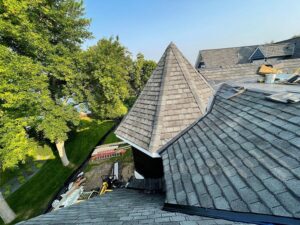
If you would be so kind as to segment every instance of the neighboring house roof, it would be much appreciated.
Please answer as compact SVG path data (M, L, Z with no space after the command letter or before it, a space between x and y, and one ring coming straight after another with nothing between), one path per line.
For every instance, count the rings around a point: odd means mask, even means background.
M253 64L238 64L240 65L228 66L220 68L208 68L200 69L198 70L201 75L208 81L210 85L214 88L218 87L219 84L222 83L230 81L256 80L261 76L257 74L258 68L260 66Z
M293 58L299 58L300 56L300 36L296 36L296 37L285 40L278 42L276 43L291 43L295 45L294 54L293 53Z
M217 92L208 113L178 135L159 151L163 159L165 181L167 194L166 203L193 207L194 212L198 209L210 209L215 210L217 214L221 215L225 212L226 216L230 216L233 212L238 214L241 221L260 222L270 222L282 224L299 224L300 218L300 103L286 104L270 101L266 99L269 94L258 91L246 90L238 95L229 96L236 91L232 86L223 84Z
M185 225L192 224L227 225L241 225L241 223L236 223L231 221L197 216L191 216L179 213L173 213L161 210L164 202L164 196L156 194L146 194L138 191L126 189L117 189L100 197L96 197L87 201L78 204L36 217L27 221L19 223L21 225L34 225L65 224L79 224L83 225L88 224L126 224L130 225L137 224L180 224Z
M216 49L200 50L196 64L196 68L198 68L199 61L200 62L204 62L205 66L205 68L213 68L232 65L240 64L249 63L249 58L254 51L255 51L258 46L259 45L254 45L252 46L244 46L240 47L224 48Z
M227 66L231 66L239 64L248 64L252 62L251 56L255 53L258 47L266 58L283 57L290 56L290 58L300 58L300 37L297 38L293 38L276 43L259 45L245 46L225 48L214 49L200 50L198 56L195 67L198 68L200 62L205 65L205 68L215 68Z
M282 56L289 56L293 55L294 51L295 45L290 43L282 43L278 44L272 44L259 46L258 49L260 49L262 52L265 58L277 57Z
M215 89L222 83L227 82L235 82L239 83L252 82L257 82L257 79L262 77L257 73L261 64L253 64L247 63L249 64L240 64L229 66L225 66L218 68L206 68L198 69L199 73L208 81L211 86ZM296 58L298 59L278 60L274 64L273 62L273 67L279 69L284 73L289 73L291 74L296 72L299 73L300 65L300 58Z
M195 69L172 42L166 49L157 66L157 67L149 79L142 92L139 96L134 105L118 127L116 131L117 136L139 149L148 152L153 153L183 129L192 123L197 118L205 113L206 108L209 98L212 94L213 90L203 77Z

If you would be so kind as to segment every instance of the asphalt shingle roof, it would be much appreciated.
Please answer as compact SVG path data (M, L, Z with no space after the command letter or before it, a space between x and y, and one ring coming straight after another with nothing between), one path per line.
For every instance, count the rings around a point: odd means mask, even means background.
M204 113L210 96L212 95L213 90L207 82L187 60L172 42L167 48L160 60L155 70L149 79L142 92L132 108L120 124L115 133L124 140L132 143L142 149L153 153L183 129L192 123L196 119Z
M204 68L198 69L199 73L208 81L211 86L215 89L222 83L227 82L225 83L231 82L244 83L251 82L255 81L256 82L258 78L263 78L259 75L257 73L261 64L254 64L248 63L250 64L241 64L230 66L225 66L218 68ZM297 59L279 60L273 63L273 67L278 69L285 73L291 73L289 74L295 73L300 66L300 60L298 57Z
M262 51L265 57L269 58L270 57L285 56L289 56L293 55L294 51L295 45L290 43L277 43L279 44L275 44L263 45L259 47Z
M96 197L87 201L65 208L30 219L30 220L19 223L21 225L48 225L52 224L59 225L78 224L82 225L89 224L99 224L103 225L108 224L112 225L115 224L129 225L140 224L158 224L187 225L194 225L198 224L205 225L243 225L240 223L225 220L196 216L192 216L180 213L174 213L161 210L164 203L164 196L156 194L145 194L138 191L126 189L117 189L100 197Z
M208 81L210 85L214 88L218 87L218 85L225 82L229 82L251 80L257 80L257 78L261 76L257 74L257 73L259 65L251 64L238 64L240 65L228 66L220 68L216 68L212 69L212 68L199 69L199 73Z
M255 51L258 46L259 45L255 45L251 46L244 46L238 47L224 48L216 49L200 50L199 55L198 62L196 63L203 62L204 62L206 68L216 68L220 67L225 66L240 64L249 63L249 58L254 51ZM198 67L198 65L195 66Z
M231 66L239 64L247 64L251 63L250 57L258 47L262 50L263 54L268 58L277 57L290 56L290 58L300 58L300 38L298 37L289 39L279 42L271 44L256 45L235 47L214 49L200 50L196 64L197 68L200 62L202 62L205 64L205 68L217 68L227 66Z
M228 99L224 97L234 88L224 84L216 94L210 111L205 115L167 144L161 152L163 160L167 194L166 203L193 206L213 209L231 211L300 218L300 103L292 104L275 103L265 99L268 94L251 90L247 90L241 94Z

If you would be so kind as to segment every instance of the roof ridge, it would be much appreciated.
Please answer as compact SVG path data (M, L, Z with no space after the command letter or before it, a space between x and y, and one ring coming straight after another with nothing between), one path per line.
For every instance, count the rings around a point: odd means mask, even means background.
M160 124L158 124L159 120L159 119L162 115L163 111L162 108L166 105L160 103L163 102L165 97L164 93L165 89L164 87L165 87L164 83L165 83L168 67L165 65L168 65L168 61L170 60L170 53L172 46L173 43L171 42L165 51L166 52L166 56L165 57L163 71L162 75L162 79L160 88L159 97L158 103L156 109L156 115L153 122L154 123L153 126L152 133L149 145L149 151L152 152L152 151L156 146L159 140L161 130L160 129Z
M201 116L197 119L191 124L183 130L180 132L170 140L169 141L166 145L164 145L157 150L157 153L161 155L166 149L176 141L183 135L187 132L193 127L200 121L207 116L212 109L215 102L216 97L220 90L225 86L230 86L230 87L232 86L226 83L222 83L215 92L212 96L212 100L208 106L207 107L208 110Z
M293 43L285 42L275 42L273 43L258 44L254 45L244 45L238 46L228 47L216 48L212 48L199 50L199 52L206 51L222 50L225 49L231 49L253 47L265 46L269 46L274 45L274 46L278 45L291 44Z
M154 127L152 133L153 134L149 145L149 151L152 152L157 146L160 139L161 129L160 124L159 126L158 122L161 122L160 117L163 117L164 110L165 104L161 104L162 100L162 98L166 97L163 95L165 86L164 84L166 80L168 71L168 67L166 66L165 65L168 65L168 60L170 60L170 54L173 54L176 61L176 63L179 67L182 73L186 83L191 92L194 99L201 113L204 114L206 109L205 104L197 93L196 88L193 82L190 81L194 80L194 79L188 70L187 65L188 64L194 69L194 68L186 59L177 47L172 41L167 48L166 51L167 51L167 55L166 57L164 66L163 79L161 85L160 96L159 103L156 109L157 113L158 111L156 118L155 116L154 124L155 122ZM210 89L213 90L212 88L202 76L198 71L194 70Z
M154 153L163 145L167 143L170 139L200 116L205 113L206 107L210 96L213 92L212 88L199 72L194 69L194 68L178 49L176 45L171 42L165 50L163 56L158 64L157 73L154 72L145 86L144 89L137 100L138 104L134 104L126 117L119 126L115 133L123 140L129 142L133 145L139 146L138 150Z
M182 56L181 52L177 49L173 49L175 50L174 52L172 48L172 50L176 60L177 61L180 68L182 72L186 82L193 95L193 97L198 104L197 105L200 110L202 113L203 115L205 112L206 111L202 109L205 108L202 101L198 95L195 90L195 88L194 84L190 82L192 79L192 78L187 70L186 66L184 62L180 63L180 61L182 60L178 59L177 53Z
M250 45L240 46L227 47L219 48L215 48L205 49L199 50L199 52L206 51L212 51L219 50L228 49L232 49L246 47L256 47L261 45L256 45L258 44L254 45Z
M181 54L181 55L186 62L190 65L194 72L198 74L199 75L200 75L199 77L203 80L212 91L214 91L214 89L212 87L203 75L192 65L182 53L178 48L177 49Z

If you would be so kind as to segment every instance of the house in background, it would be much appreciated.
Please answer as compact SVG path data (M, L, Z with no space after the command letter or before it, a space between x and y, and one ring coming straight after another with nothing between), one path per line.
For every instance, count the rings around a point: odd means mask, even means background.
M247 46L228 48L205 50L200 50L198 56L197 60L195 65L198 71L216 91L221 83L228 82L233 82L239 85L252 88L258 88L257 79L262 77L257 73L262 64L270 64L275 68L280 70L284 73L293 73L300 68L300 37L294 38L271 44ZM261 89L269 88L268 85L261 85Z
M214 68L218 68L243 64L249 64L253 63L256 64L269 63L273 64L283 60L300 58L300 37L296 37L279 42L275 43L259 45L246 46L216 49L200 50L196 62L196 68L199 69L207 68L209 69Z
M181 131L187 127L199 117L205 114L208 102L214 91L207 82L187 60L172 42L166 49L157 66L143 90L128 114L122 121L115 132L118 137L132 146L136 171L146 178L162 178L163 172L161 158L157 151L160 148Z

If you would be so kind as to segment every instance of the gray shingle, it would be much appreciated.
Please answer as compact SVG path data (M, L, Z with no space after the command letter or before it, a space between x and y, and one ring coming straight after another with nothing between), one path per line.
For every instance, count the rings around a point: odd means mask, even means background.
M84 202L46 214L34 218L20 223L19 224L29 225L38 224L62 224L66 225L71 224L148 224L171 224L176 225L180 222L191 223L202 223L209 221L214 224L239 224L230 221L197 216L192 216L180 213L174 213L161 210L164 202L164 196L157 194L146 194L138 191L126 189L117 189L112 192L106 194L100 197L99 196Z
M280 43L276 43L260 45L245 46L237 47L224 48L204 50L200 50L196 64L197 68L199 66L200 62L204 64L206 69L218 68L222 68L232 66L237 66L248 65L251 63L250 56L259 48L261 55L266 58L283 57L283 56L295 58L299 57L300 50L299 47L299 41L296 41L297 46L294 39L290 39ZM274 62L277 60L273 60Z
M218 209L229 210L230 208L230 207L227 201L224 197L221 196L216 198L215 197L214 202L215 204Z
M228 85L223 85L217 93L210 112L195 124L191 126L177 138L176 142L183 142L188 143L192 140L197 140L197 144L187 145L181 145L177 152L184 152L184 155L188 155L189 160L193 158L198 170L193 170L191 182L195 185L195 193L198 197L198 203L200 207L266 214L279 216L288 215L292 217L299 218L300 193L299 189L300 183L300 146L299 137L296 131L300 129L300 123L296 124L289 120L290 116L285 118L283 110L288 111L296 117L300 116L300 111L297 107L300 103L282 105L281 103L269 102L265 97L265 93L248 90L227 100L218 94L232 88ZM165 155L169 154L168 148L160 154ZM165 177L166 181L176 174ZM244 107L248 107L246 111L240 112ZM284 210L281 214L279 211L281 206ZM172 140L167 146L173 146ZM176 160L178 166L182 161ZM273 107L276 113L272 112Z
M244 212L249 212L249 209L246 203L239 199L238 199L236 200L235 200L231 202L230 203L231 207L233 211Z
M124 140L134 144L147 151L155 152L183 129L192 123L200 116L204 114L209 98L212 94L213 90L203 77L194 68L187 60L172 42L166 50L159 62L157 67L149 79L142 92L129 112L119 125L115 133Z

